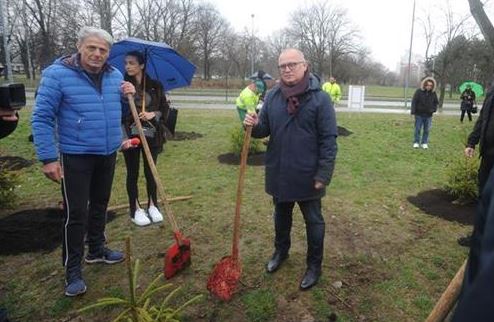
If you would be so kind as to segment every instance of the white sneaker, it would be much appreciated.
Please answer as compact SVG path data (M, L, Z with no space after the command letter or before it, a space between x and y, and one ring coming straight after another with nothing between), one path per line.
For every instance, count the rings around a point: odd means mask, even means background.
M134 214L134 218L132 218L132 222L136 224L138 226L145 226L151 224L151 222L146 213L143 209L139 208L137 208Z
M413 146L413 148L419 148L420 144L419 146L419 143L414 143Z
M428 149L428 144L422 144L422 148L424 149Z
M155 223L162 222L163 220L163 216L157 208L153 205L148 208L148 213L150 217L152 222Z

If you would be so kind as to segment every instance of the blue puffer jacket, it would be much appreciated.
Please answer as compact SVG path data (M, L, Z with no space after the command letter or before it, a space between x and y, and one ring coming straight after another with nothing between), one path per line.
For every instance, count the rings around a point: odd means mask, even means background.
M78 54L60 58L43 72L41 82L38 90L32 118L32 126L34 141L38 158L42 162L47 163L58 159L58 149L61 153L72 154L83 154L110 155L120 147L122 137L121 128L122 98L120 88L123 77L119 71L109 65L104 66L100 90L80 66Z
M283 96L280 87L273 88L267 95L259 117L259 123L252 129L252 136L258 138L270 136L265 159L265 188L267 193L277 198L278 202L302 201L320 198L325 195L325 189L315 190L314 185L316 180L326 185L330 183L333 172L337 149L336 139L338 134L334 109L329 96L321 90L319 80L315 75L311 75L308 89L299 97L300 105L297 112L291 116L287 110L287 101Z

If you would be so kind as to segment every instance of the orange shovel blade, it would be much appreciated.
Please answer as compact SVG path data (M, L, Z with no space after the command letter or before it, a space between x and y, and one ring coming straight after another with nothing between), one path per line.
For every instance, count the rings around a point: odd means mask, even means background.
M191 254L190 239L181 239L180 242L176 242L167 250L166 255L164 261L164 273L166 280L172 277L185 268L191 264Z
M207 289L214 295L224 301L230 300L235 292L237 284L240 278L242 270L240 262L238 260L234 260L231 256L227 256L223 258L217 263L213 271L208 279L207 285Z

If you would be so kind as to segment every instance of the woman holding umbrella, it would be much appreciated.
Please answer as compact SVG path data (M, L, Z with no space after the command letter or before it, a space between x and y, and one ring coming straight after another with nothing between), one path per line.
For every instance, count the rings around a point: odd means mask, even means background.
M472 89L471 85L467 85L465 90L462 93L460 97L462 101L461 102L461 113L460 122L463 123L463 120L466 112L468 114L468 118L471 123L472 119L472 112L476 96L475 92Z
M145 72L145 57L140 51L129 51L125 57L125 72L124 79L132 83L136 89L136 94L134 98L144 130L145 135L154 161L156 164L158 154L162 152L165 141L165 125L168 114L169 108L162 84L158 81L150 78ZM143 149L138 145L132 145L131 139L123 142L123 152L127 169L127 178L126 183L129 201L130 214L132 221L139 226L143 226L162 221L163 217L158 208L156 184L145 156L143 154L144 168L148 197L148 205L147 212L142 208L138 199L138 181L141 151L144 153ZM131 112L123 116L123 126L125 134L129 137L137 137L138 133L132 117Z

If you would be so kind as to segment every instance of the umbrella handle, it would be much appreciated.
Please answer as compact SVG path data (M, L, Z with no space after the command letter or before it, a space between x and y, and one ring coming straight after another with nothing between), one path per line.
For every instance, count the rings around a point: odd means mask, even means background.
M243 190L246 166L249 148L252 129L252 126L247 126L245 130L243 145L241 155L239 174L237 189L236 204L234 222L234 226L232 244L232 257L235 262L239 256L239 251L238 247L240 236L240 214L242 199L242 194Z
M132 94L128 94L127 96L129 103L131 112L138 131L142 146L144 150L147 161L158 189L165 212L172 226L173 231L176 232L178 231L178 226L171 208L168 201L168 197L166 196L164 188L161 181L155 164L151 154L147 140L144 134L143 128L138 115L133 96Z

